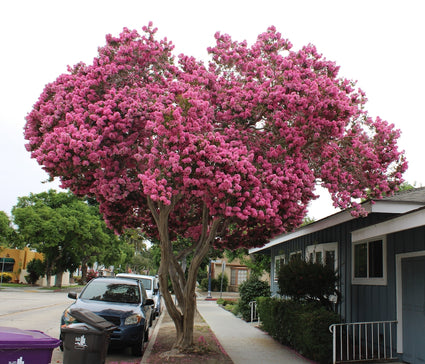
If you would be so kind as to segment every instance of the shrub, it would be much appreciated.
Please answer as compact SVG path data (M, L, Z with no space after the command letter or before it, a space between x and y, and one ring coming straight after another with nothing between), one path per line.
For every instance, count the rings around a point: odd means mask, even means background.
M257 297L266 297L270 296L270 287L268 283L260 280L257 275L252 275L251 277L240 285L239 284L239 289L240 299L238 305L239 311L242 316L244 320L249 321L251 317L251 308L249 304L251 301L255 301Z
M32 260L28 262L27 266L26 270L27 268L28 275L25 276L25 278L29 284L35 284L38 280L39 278L45 274L45 266L44 262L39 259L32 259Z
M3 283L7 283L11 281L12 279L13 278L11 273L3 272L4 273L0 273L0 278Z
M203 278L200 283L200 286L203 291L207 291L208 289L208 278Z
M327 363L331 362L332 356L332 336L328 329L331 324L340 322L339 315L328 310L317 302L302 302L290 300L283 300L274 298L261 297L257 299L258 310L261 320L262 328L278 341L291 347L301 354L310 359L323 363Z
M98 277L98 272L97 272L93 270L88 270L87 273L86 278L86 282L89 282L94 278Z
M219 291L226 292L228 287L228 278L226 274L222 275L221 273L218 275L217 284L216 290ZM223 276L223 281L222 279Z
M213 278L211 280L211 291L219 292L221 288L221 275L220 273L217 279ZM204 291L208 291L208 284L209 280L208 277L202 279L200 285L202 290ZM226 275L224 275L223 278L223 292L227 291L228 283L228 279Z
M338 294L335 287L338 279L337 275L333 269L320 263L307 262L301 259L293 259L287 264L282 266L278 273L278 283L281 295L288 296L297 301L302 300L320 301L325 306L330 308L331 304L329 298L331 295Z
M329 330L329 325L340 322L339 315L326 309L327 308L317 306L310 309L311 304L306 304L302 310L298 318L299 321L298 328L295 332L294 342L297 349L300 353L321 363L328 363L332 362L332 350L333 346L332 341L332 335Z

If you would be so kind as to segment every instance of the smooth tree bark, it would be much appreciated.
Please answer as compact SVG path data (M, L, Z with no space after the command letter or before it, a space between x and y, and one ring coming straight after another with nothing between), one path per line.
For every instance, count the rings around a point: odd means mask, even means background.
M196 306L195 294L196 276L202 260L213 245L217 249L261 246L274 236L289 231L301 224L310 201L317 197L314 192L317 183L329 190L336 207L351 208L354 215L366 214L359 201L366 197L376 198L395 192L408 165L397 145L399 131L386 121L367 115L365 93L355 88L354 82L338 76L338 67L318 53L314 46L308 45L297 51L271 26L252 46L232 40L230 36L217 33L215 47L207 48L212 60L207 64L181 54L176 62L171 41L155 39L156 30L150 25L141 33L126 29L117 37L109 36L91 65L77 64L46 87L26 119L25 134L27 149L52 178L59 177L63 186L78 195L94 197L100 203L100 209L108 224L119 232L126 228L140 228L146 236L160 241L161 257L159 276L165 303L177 329L175 348L186 351L193 343L193 323ZM190 244L177 253L173 252L178 237L185 237ZM169 277L178 306L167 290ZM186 275L180 264L183 260L190 261Z

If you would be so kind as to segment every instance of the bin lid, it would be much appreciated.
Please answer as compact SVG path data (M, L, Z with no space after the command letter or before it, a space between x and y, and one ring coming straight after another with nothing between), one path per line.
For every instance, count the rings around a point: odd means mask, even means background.
M99 330L106 331L111 331L117 328L114 324L106 320L93 312L86 309L78 308L74 308L69 311L71 316L72 316L80 322L86 323L95 328Z
M15 328L9 327L0 327L0 349L23 349L44 348L48 348L52 349L59 346L61 342L60 340L51 337L38 330L23 330Z
M88 334L104 335L108 333L106 331L97 329L93 327L86 323L71 323L73 324L63 325L61 327L61 332L64 333L69 333Z

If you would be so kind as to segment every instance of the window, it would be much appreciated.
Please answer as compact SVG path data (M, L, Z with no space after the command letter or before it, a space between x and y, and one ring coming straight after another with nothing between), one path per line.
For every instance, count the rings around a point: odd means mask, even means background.
M386 244L385 239L380 238L371 241L353 242L353 284L357 284L386 285L386 267L385 263L386 251Z
M294 260L295 259L301 259L302 257L302 252L301 250L299 251L291 252L290 255L290 261Z
M274 282L278 282L278 274L281 267L283 265L286 263L285 256L286 255L280 255L275 257L274 272Z
M338 267L337 256L338 256L337 252L337 248L338 244L335 242L333 243L327 243L311 245L306 247L306 259L317 263L321 263L327 266L334 267L332 268L336 271Z
M248 276L248 272L247 269L236 268L232 268L231 271L231 280L230 284L233 286L237 286L246 281Z
M2 257L4 258L0 258L0 272L13 272L13 268L15 263L15 260L12 258L6 257Z

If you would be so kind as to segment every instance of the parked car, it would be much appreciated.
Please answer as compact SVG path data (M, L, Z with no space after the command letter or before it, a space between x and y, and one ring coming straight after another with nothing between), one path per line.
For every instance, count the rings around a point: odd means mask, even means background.
M154 300L153 314L153 318L159 316L161 312L161 296L159 288L159 280L157 276L143 275L136 274L130 273L118 273L115 277L136 279L140 280L143 286L146 290L148 297Z
M70 310L86 309L113 323L117 328L110 334L110 347L131 347L133 356L143 356L144 344L148 339L149 335L149 324L151 320L153 300L148 297L146 291L139 280L103 277L99 277L92 280L85 286L80 295L74 292L69 292L68 297L76 300L64 312L61 319L61 338L63 337L62 328L68 324L77 322L76 318L71 316Z

